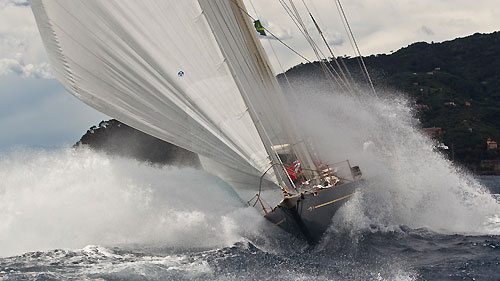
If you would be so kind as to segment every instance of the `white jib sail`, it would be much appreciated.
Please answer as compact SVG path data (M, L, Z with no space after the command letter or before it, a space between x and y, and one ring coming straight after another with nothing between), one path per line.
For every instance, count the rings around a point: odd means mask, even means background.
M237 171L229 181L236 188L248 187L254 190L258 187L258 178L270 165L271 159L264 143L276 139L278 132L267 132L266 137L258 127L259 121L265 122L274 117L262 113L267 100L256 97L258 91L266 91L265 81L251 68L239 64L254 60L248 52L230 52L233 47L242 47L242 38L228 34L227 46L222 47L215 34L222 32L240 32L234 24L234 15L227 10L230 0L184 0L180 1L148 0L32 0L31 5L55 75L62 85L72 94L90 106L135 128L211 159L233 171ZM201 8L214 5L224 8L208 13ZM256 109L257 117L263 120L253 120L250 112ZM269 172L267 178L277 183L274 173ZM254 104L246 106L249 98ZM227 30L220 30L223 23Z

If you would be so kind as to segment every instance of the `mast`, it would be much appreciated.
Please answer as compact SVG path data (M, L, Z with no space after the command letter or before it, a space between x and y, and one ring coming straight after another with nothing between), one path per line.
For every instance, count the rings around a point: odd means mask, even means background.
M257 67L265 85L269 95L274 102L274 111L280 111L284 120L280 120L280 124L289 137L293 151L303 166L305 166L304 172L308 178L315 178L317 168L312 158L302 137L297 133L296 128L292 126L292 117L288 110L287 102L284 96L281 88L270 66L269 60L265 51L258 37L250 20L244 4L242 0L229 0L234 14L237 20L241 30L244 35L247 42L247 46L254 56ZM281 145L285 143L272 143L272 145ZM278 170L280 167L276 167Z
M294 184L289 180L282 163L277 153L271 148L280 134L275 131L282 126L273 126L269 119L276 121L276 117L270 119L270 116L278 114L274 110L276 106L275 95L271 92L279 86L273 75L262 47L254 34L253 28L242 14L244 7L242 2L235 2L231 0L199 0L200 5L210 25L225 59L224 63L228 66L234 77L240 93L247 107L247 111L255 126L269 158L268 168L263 173L268 173L271 167L278 180L277 185L286 184L290 189ZM222 15L227 12L235 17L222 18ZM229 37L233 37L235 44L230 43Z

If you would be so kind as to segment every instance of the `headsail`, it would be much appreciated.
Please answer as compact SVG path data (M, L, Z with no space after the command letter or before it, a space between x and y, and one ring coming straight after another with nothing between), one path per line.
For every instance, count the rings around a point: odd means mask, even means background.
M279 109L284 99L276 88L277 84L267 65L267 58L256 55L263 53L257 39L249 40L248 33L236 13L239 1L225 0L142 1L128 0L32 0L31 5L52 66L57 78L68 91L84 102L102 112L142 131L209 158L226 167L237 171L246 177L258 177L277 159L270 146L295 142L286 125L286 115ZM249 182L239 182L235 178L232 186L239 188L247 186ZM266 177L272 182L279 183L273 172ZM256 182L249 186L254 190Z
M290 145L293 153L298 158L308 167L315 167L304 143L291 125L292 118L287 109L287 104L280 87L271 68L266 54L257 36L253 25L243 4L242 0L217 0L209 1L205 0L199 2L209 18L216 20L212 27L221 47L225 51L228 63L239 80L242 94L250 106L250 112L261 132L262 139L273 163L281 163L276 151L270 148L282 145ZM283 174L284 169L279 166L274 166L277 175ZM227 20L224 20L226 14L235 15Z

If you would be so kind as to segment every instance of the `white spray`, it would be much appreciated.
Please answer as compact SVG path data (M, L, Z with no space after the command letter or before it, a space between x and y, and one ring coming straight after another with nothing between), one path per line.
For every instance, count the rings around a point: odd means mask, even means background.
M128 159L114 158L85 149L73 149L66 148L50 151L42 150L18 149L0 155L0 233L0 256L18 254L28 251L58 248L80 248L90 244L111 245L137 243L157 244L163 247L184 248L207 248L231 245L256 229L262 229L263 218L252 208L246 208L231 188L219 179L205 172L189 168L155 167Z
M242 239L275 231L256 210L246 207L226 183L202 170L154 167L131 160L111 157L83 149L65 149L49 150L20 149L0 154L0 256L23 253L27 251L57 248L80 248L89 244L156 243L164 247L185 248L189 247L208 248L230 245ZM369 229L392 230L404 225L414 228L425 227L441 233L499 234L500 226L488 223L500 210L500 206L473 177L455 167L435 150L436 143L419 132L418 125L406 100L398 97L383 99L368 97L362 99L308 91L296 99L299 105L296 110L297 121L303 123L303 133L317 137L317 148L325 160L332 162L348 159L355 165L361 166L367 184L335 217L334 227L358 231Z
M385 98L376 98L372 96L355 97L312 90L313 86L296 97L296 106L303 133L314 136L321 154L329 163L349 159L352 163L361 167L367 182L357 195L335 219L337 228L343 224L346 228L363 230L374 226L378 229L393 229L401 225L417 228L425 227L433 231L445 233L484 234L500 233L500 226L491 224L492 219L500 210L500 205L471 175L455 166L436 150L437 143L422 133L407 100L402 95L384 94Z

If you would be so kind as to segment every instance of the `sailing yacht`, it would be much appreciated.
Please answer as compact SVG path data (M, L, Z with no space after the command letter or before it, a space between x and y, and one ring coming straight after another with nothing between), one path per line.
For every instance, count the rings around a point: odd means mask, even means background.
M88 105L134 128L183 148L199 154L203 167L221 178L234 188L241 198L261 210L267 219L279 227L312 243L318 242L330 223L334 214L353 194L361 179L360 169L348 162L328 164L315 154L312 141L299 133L294 127L287 103L242 0L31 0L31 6L55 76L67 91ZM346 165L347 174L340 174L340 164Z

